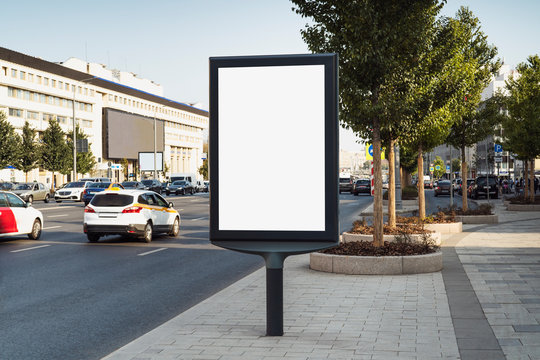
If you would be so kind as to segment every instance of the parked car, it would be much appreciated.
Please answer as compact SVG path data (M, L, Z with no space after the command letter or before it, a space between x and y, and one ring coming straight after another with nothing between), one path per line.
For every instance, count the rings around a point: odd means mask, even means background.
M449 180L439 180L436 185L434 189L434 196L436 197L440 195L448 195L453 194L453 191L451 183Z
M342 192L352 192L353 185L353 181L352 180L350 177L340 177L339 180L339 191L340 195Z
M152 191L134 190L106 190L95 195L91 201L85 208L83 230L90 242L97 242L100 237L108 235L126 235L142 237L145 242L151 242L154 233L166 233L170 236L177 237L180 227L180 215L173 207L173 203L168 203L158 194Z
M27 234L28 238L35 240L39 239L41 234L44 222L42 213L38 210L32 207L31 204L26 202L14 193L0 190L0 237Z
M371 180L369 179L359 179L354 182L352 191L353 195L357 196L360 193L364 193L371 194Z
M432 180L424 180L424 188L426 188L433 189L433 185L431 181Z
M467 179L466 185L465 183L464 185L462 181L459 187L458 192L461 195L463 195L463 191L465 191L466 195L468 195L468 191L470 186L474 183L474 179Z
M104 191L108 189L114 189L118 190L120 189L124 189L124 188L120 183L104 182L96 182L89 184L87 188L83 191L83 200L86 206L89 203L96 193Z
M145 188L145 190L148 190L153 191L159 194L161 194L161 182L157 181L159 180L151 179L146 179L148 180L143 180L141 181Z
M204 192L209 192L210 185L209 181L204 181Z
M177 195L184 195L188 194L188 193L192 195L195 191L194 187L193 186L189 181L183 180L178 180L173 182L167 187L166 191L166 195L174 194Z
M93 178L87 178L79 179L79 181L99 182L106 182L111 183L112 181L112 179L111 178L103 177L95 177Z
M82 192L93 182L85 181L78 181L74 182L67 183L62 189L56 191L54 197L56 202L60 203L65 200L82 201Z
M193 183L196 192L203 192L205 190L205 186L202 180L197 180Z
M123 189L129 189L144 190L145 188L145 187L141 182L137 181L125 181L120 184L125 188Z
M486 198L489 190L489 196L493 199L497 199L499 194L498 181L497 176L490 174L488 178L484 175L476 178L473 184L470 186L468 194L472 199L477 199L481 196L485 196ZM489 177L489 184L487 179L488 179Z
M20 183L16 185L11 191L17 195L30 204L37 200L41 201L48 203L50 199L50 193L48 188L42 183L31 182L29 183Z
M16 184L11 182L0 182L0 190L8 190L8 191L12 189Z

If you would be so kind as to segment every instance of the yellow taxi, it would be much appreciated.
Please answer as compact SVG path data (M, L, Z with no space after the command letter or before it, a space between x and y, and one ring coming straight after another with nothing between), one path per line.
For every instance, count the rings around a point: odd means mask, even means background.
M97 242L100 237L108 235L128 235L141 238L146 242L151 242L154 234L159 233L165 233L175 238L179 233L181 219L179 213L173 208L173 204L165 200L158 194L152 191L134 190L126 190L115 188L96 193L90 202L85 208L83 230L90 242Z

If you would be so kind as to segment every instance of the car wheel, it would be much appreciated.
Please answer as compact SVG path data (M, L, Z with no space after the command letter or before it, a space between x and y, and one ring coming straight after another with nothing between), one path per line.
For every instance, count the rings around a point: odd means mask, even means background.
M194 194L194 190L192 188L190 191L190 195L193 195Z
M186 193L184 188L181 193L181 195L185 195Z
M33 197L31 194L28 198L27 203L32 204L33 202Z
M89 242L94 243L98 241L100 237L99 235L90 233L87 233L87 238Z
M436 198L438 196L436 192L435 191L434 195Z
M42 231L42 227L40 219L36 218L33 223L31 233L28 234L28 238L32 240L38 240L40 236Z
M167 196L170 196L170 192L168 190L166 193Z
M44 201L46 203L48 203L50 201L50 197L49 194L46 194Z
M180 226L179 222L179 218L177 217L176 217L173 224L171 231L167 234L172 237L176 237L179 233L179 226Z
M148 222L145 226L144 230L143 239L146 243L150 243L152 240L152 235L153 231L152 226L150 222Z

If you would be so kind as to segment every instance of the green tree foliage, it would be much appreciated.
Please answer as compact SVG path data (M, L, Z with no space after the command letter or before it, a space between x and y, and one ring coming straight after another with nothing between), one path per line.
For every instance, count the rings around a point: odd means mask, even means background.
M205 159L203 162L203 163L199 169L198 170L199 174L203 176L204 180L208 180L208 159Z
M17 166L19 159L20 155L21 141L20 136L16 133L14 128L7 120L6 114L2 111L0 111L0 170L8 166Z
M126 179L127 181L129 174L129 164L127 159L125 158L123 158L120 163L121 164L124 177L124 179Z
M508 111L508 116L504 117L502 122L504 131L504 148L509 151L514 153L521 159L532 162L532 169L529 169L531 182L533 183L534 177L534 159L540 155L540 57L537 55L529 56L526 63L520 63L516 69L521 77L512 77L505 83L509 93L505 100ZM532 201L534 199L534 191L530 192Z
M452 168L452 172L459 172L461 169L461 160L458 158L454 158L451 160Z
M495 60L497 49L493 46L488 44L487 37L481 30L480 22L469 9L461 7L455 18L450 21L456 35L456 49L463 54L465 63L469 65L467 76L463 80L467 82L467 89L454 108L454 122L446 139L446 143L460 150L462 159L461 174L462 179L466 179L468 171L465 159L465 148L474 145L492 132L493 124L493 101L489 99L486 104L480 106L482 92L490 82L493 74L499 69L500 63ZM462 209L467 210L467 197L463 196L462 201ZM484 111L478 111L481 107Z
M64 172L69 169L71 164L70 159L72 158L71 149L66 142L65 135L60 126L56 120L50 120L47 129L43 132L41 150L41 164L43 168L52 172L54 177L56 172Z
M22 134L21 151L19 160L17 166L18 169L24 171L26 175L26 181L28 181L28 172L37 167L40 159L40 148L36 136L37 133L35 129L31 127L28 121L25 121Z
M429 41L435 19L442 6L442 2L437 0L420 0L412 2L405 0L367 0L361 1L339 0L293 0L295 12L305 17L311 18L312 22L302 32L302 37L312 52L323 53L338 53L340 57L340 117L344 126L351 129L366 139L372 140L373 146L375 191L374 204L374 245L382 245L382 174L380 157L381 141L381 131L390 132L396 124L395 119L407 120L404 115L409 111L404 100L408 98L412 72L418 66L418 62Z
M77 172L81 174L86 174L91 172L97 163L95 157L91 151L91 143L88 143L88 152L77 152ZM71 149L68 162L73 165L73 131L71 130L67 135L67 146ZM88 139L88 137L80 128L78 124L76 127L76 137L77 141L83 139ZM66 169L69 174L72 170L72 166Z
M444 162L440 156L436 156L436 157L433 164L434 168L434 172L433 174L435 178L441 178L445 173L446 168ZM437 169L437 164L439 167L438 171Z

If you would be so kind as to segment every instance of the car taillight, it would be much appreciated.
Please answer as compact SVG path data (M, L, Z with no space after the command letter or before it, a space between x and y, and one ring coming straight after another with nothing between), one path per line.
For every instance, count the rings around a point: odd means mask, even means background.
M95 213L95 211L92 207L88 206L86 206L84 210L85 213Z
M140 213L140 211L144 208L137 206L134 206L126 208L121 212L124 213Z
M86 195L87 191L85 190L87 189L83 190L82 195Z

